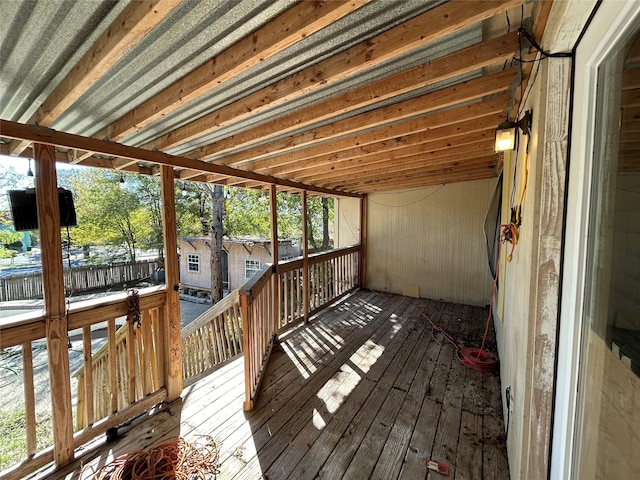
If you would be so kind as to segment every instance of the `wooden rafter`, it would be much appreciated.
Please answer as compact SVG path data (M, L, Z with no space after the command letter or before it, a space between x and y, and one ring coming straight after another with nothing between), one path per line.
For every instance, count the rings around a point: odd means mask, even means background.
M412 161L397 165L391 164L369 170L365 173L357 176L351 175L341 175L318 180L318 184L328 187L343 185L359 184L364 182L387 181L397 178L405 178L410 175L419 174L439 174L445 172L462 172L476 169L481 166L495 166L497 161L495 152L487 148L470 150L467 154L469 158L462 160L458 157L443 157L446 161L426 160L419 156L412 157Z
M408 189L466 181L495 178L494 167L484 167L476 171L469 171L458 174L451 172L447 172L436 175L418 175L411 177L404 177L397 179L365 183L352 186L353 190L362 193L372 193L399 190Z
M357 159L349 163L341 162L322 171L310 172L306 171L298 175L289 176L300 181L305 178L307 182L323 184L325 181L356 176L360 177L378 172L384 173L391 169L399 171L404 167L418 165L427 166L443 158L451 160L459 159L462 164L461 156L480 150L484 152L494 153L494 141L492 137L480 142L476 141L468 144L458 144L454 147L448 148L437 147L433 150L425 148L418 152L413 149L403 152L391 152L386 156L381 156L358 164Z
M416 118L349 136L340 137L331 142L327 142L300 149L254 162L249 165L252 170L265 173L276 167L294 164L299 162L303 164L307 163L312 166L315 158L328 159L333 154L352 149L354 145L366 147L385 142L392 144L393 148L404 145L403 136L410 135L418 141L442 138L468 131L470 124L487 128L495 127L504 117L504 110L509 98L505 95L500 95L489 100L482 102L478 102L431 114L424 117ZM200 176L200 172L191 172L186 170L181 172L181 178L191 178L195 181ZM207 180L215 183L227 181L222 177L209 176ZM280 175L274 171L272 175Z
M146 126L168 112L195 99L215 86L228 80L238 73L259 63L283 49L324 27L365 4L368 0L301 2L228 49L179 80L131 111L122 118L108 126L95 136L102 138L109 138L116 141Z
M234 177L238 177L267 184L274 184L286 186L298 190L310 190L337 196L358 196L347 192L334 191L320 187L302 184L288 180L236 169L226 166L212 164L190 158L171 155L162 152L152 151L113 142L109 142L39 127L31 126L5 120L0 120L0 129L3 137L28 141L30 142L95 152L120 158L157 164L192 169Z
M494 136L495 122L489 128L485 123L482 129L447 137L434 139L420 134L411 135L412 139L404 143L390 141L371 145L367 149L359 147L323 157L316 158L308 162L298 162L292 165L286 165L279 168L269 169L270 174L278 176L283 175L287 176L300 172L299 177L311 177L320 173L325 173L329 170L337 171L351 167L361 168L364 164L369 166L377 162L391 160L431 151L445 150L475 142Z
M279 140L243 151L238 153L215 159L218 164L238 166L254 160L258 154L264 155L276 152L282 152L321 141L335 138L416 116L425 114L482 98L482 97L507 91L514 78L514 71L506 70L497 73L481 77L395 104L320 127ZM223 149L228 150L238 145L233 142L239 136L235 136L220 141L206 147L202 147L194 151L196 158L206 159L218 153Z
M46 99L28 123L34 123L44 126L51 126L53 122L114 66L135 44L164 19L180 2L176 0L141 0L129 3L122 11L107 30L100 37ZM27 142L14 142L9 148L11 154L17 154L29 146Z
M366 85L351 90L325 101L313 104L281 117L275 122L270 122L266 125L254 128L233 137L236 145L253 140L273 137L315 123L327 120L335 116L347 113L420 88L493 65L499 64L512 57L518 45L518 34L514 32L509 34L475 45ZM224 125L252 115L269 105L278 95L270 92L290 92L288 96L299 95L305 90L292 87L300 82L296 79L287 78L277 85L267 87L247 98L200 118L157 139L144 145L144 148L166 150L212 132ZM322 72L323 82L313 82L315 86L324 86L336 76L322 70L322 65L315 65L307 72ZM362 65L368 67L376 63L371 60ZM350 63L341 66L345 68L354 69ZM405 48L399 49L404 54Z

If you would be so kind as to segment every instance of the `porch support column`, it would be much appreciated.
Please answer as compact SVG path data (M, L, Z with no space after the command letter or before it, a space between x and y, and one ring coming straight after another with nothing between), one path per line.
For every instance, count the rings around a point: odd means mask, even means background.
M165 254L166 299L164 328L165 346L165 386L167 390L167 400L172 401L179 397L182 391L182 362L180 316L179 291L179 264L177 252L177 238L173 170L171 166L162 165L161 170L161 181L163 216L163 235Z
M367 233L367 204L368 196L364 195L361 199L360 206L360 262L359 264L360 288L364 289L367 287L366 276L366 267Z
M68 464L72 460L74 451L69 357L68 356L68 327L65 312L65 294L60 227L60 215L55 162L55 147L47 145L34 144L36 174L35 181L39 230L41 239L42 269L45 322L52 408L54 447L54 461L58 467Z
M270 188L270 210L271 220L270 224L271 232L272 254L272 261L273 265L277 265L279 261L278 246L279 245L278 238L277 210L277 197L276 186L274 183Z
M274 310L274 320L276 323L276 332L279 330L280 324L281 300L280 295L280 285L278 269L279 257L278 224L277 219L277 194L276 185L272 184L270 188L270 217L272 260L274 271L273 289L272 293L274 300L273 304Z
M303 264L303 290L304 312L304 324L308 323L310 307L310 277L308 255L308 234L307 201L307 191L303 189L302 196L302 230Z

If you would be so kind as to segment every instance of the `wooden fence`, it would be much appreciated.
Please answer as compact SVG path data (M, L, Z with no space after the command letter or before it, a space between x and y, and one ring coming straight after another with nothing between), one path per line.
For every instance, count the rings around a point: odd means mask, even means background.
M107 341L90 356L91 332L88 327L83 327L82 337L85 350L84 365L73 374L78 380L76 430L80 430L140 400L164 387L163 371L164 367L163 323L162 319L164 305L153 302L145 302L145 308L140 308L140 324L130 319L116 330L116 318L109 318L107 322Z
M275 267L271 265L266 265L240 289L240 305L244 337L243 343L245 374L245 396L244 409L248 411L253 409L267 363L278 332L278 316L276 310L277 303L275 294L276 282Z
M108 287L112 285L126 283L151 277L161 264L156 260L134 262L118 263L103 265L95 265L76 267L64 270L65 287L68 291L81 292ZM7 276L0 278L0 301L23 300L38 298L42 298L42 271Z

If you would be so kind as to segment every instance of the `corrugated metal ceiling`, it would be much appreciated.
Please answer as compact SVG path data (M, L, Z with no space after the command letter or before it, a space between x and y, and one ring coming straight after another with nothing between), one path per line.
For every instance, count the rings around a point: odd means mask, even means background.
M134 44L68 108L47 126L57 130L87 136L95 136L149 99L155 99L168 87L178 82L203 63L223 57L228 49L293 8L300 8L300 3L290 0L276 2L191 0L178 4L145 35ZM38 108L98 40L128 6L125 2L49 0L45 2L0 0L0 7L4 26L0 35L0 118L25 123L37 122ZM445 3L441 1L407 0L393 1L356 2L349 13L272 55L260 60L191 101L172 109L140 130L122 138L121 143L143 147L153 140L234 103L242 104L248 96L269 86L285 84L292 75L318 65L326 65L349 49L393 28L401 29L406 22ZM429 42L369 66L365 64L353 74L327 83L300 95L288 95L284 101L276 100L266 109L263 105L252 115L246 115L165 150L173 154L193 157L196 149L253 129L266 129L264 137L207 157L208 161L224 163L227 155L280 140L349 118L358 119L360 115L482 76L486 68L478 68L425 85L350 109L338 109L334 115L321 117L317 122L305 122L300 128L269 132L269 125L277 125L279 119L305 108L330 102L333 98L410 68L423 65L487 40L484 22L478 21L446 33ZM530 14L530 6L520 9L521 2L509 1L506 11L523 22ZM425 20L425 34L449 18L443 15L443 19ZM181 173L185 178L206 179L194 175ZM373 128L363 124L361 132ZM320 9L323 2L313 2ZM354 186L353 191L367 191ZM115 167L124 165L115 161Z

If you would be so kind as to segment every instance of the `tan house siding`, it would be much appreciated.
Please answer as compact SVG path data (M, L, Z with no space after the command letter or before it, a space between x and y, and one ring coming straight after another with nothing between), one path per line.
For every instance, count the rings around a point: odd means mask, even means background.
M211 274L209 258L209 246L200 240L192 241L179 240L180 254L180 284L203 288L210 288L211 280ZM188 257L190 255L199 255L200 265L200 272L190 272L187 267Z
M491 279L483 230L483 225L496 183L496 178L382 194L373 194L368 197L367 285L372 289L397 293L419 290L420 297L477 305L487 305L491 294ZM360 202L340 199L338 203L338 234L340 239L347 238L347 243L354 237Z
M182 285L204 289L210 289L211 282L210 253L208 239L204 238L196 239L181 239L179 243L180 247L180 281ZM231 291L242 286L248 279L245 275L245 260L251 260L258 261L260 268L266 263L271 263L271 246L268 240L245 241L235 240L224 240L223 249L227 252L228 264L228 290ZM283 242L279 247L279 259L295 257L300 255L300 247ZM200 272L190 272L188 268L189 255L199 255L200 265Z

